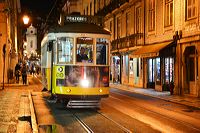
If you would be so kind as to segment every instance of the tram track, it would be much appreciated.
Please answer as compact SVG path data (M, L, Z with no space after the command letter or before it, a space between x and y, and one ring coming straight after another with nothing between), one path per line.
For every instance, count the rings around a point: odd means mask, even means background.
M130 101L123 98L119 98L118 96L122 96L128 98L132 98L124 94L118 93L114 92L116 93L111 92L113 93L110 96L110 98L115 100L115 102L118 101L118 103L124 103L124 101L126 101L126 105L128 102L130 106L134 105L134 112L136 111L137 113L141 115L140 112L149 112L147 113L142 114L142 117L146 118L144 122L141 118L141 120L141 121L151 125L152 123L153 122L148 122L148 119L152 119L150 120L153 121L154 117L162 119L166 121L172 121L168 124L174 125L172 123L180 124L181 125L187 128L189 128L193 131L196 132L200 132L200 129L198 125L197 126L198 120L196 119L185 115L172 110L167 110L163 108L157 107L148 106L147 103L139 104L133 100ZM144 116L144 114L151 114L152 116L152 118L148 117L151 115L147 116ZM160 121L156 120L154 121L158 121L154 123L158 123ZM187 119L188 120L183 120L183 118ZM113 94L117 94L118 95L113 95ZM136 117L138 118L140 117ZM160 130L159 128L158 130ZM124 100L121 100L122 99ZM185 118L186 117L188 118Z
M74 113L70 111L74 117L84 129L87 133L94 133L90 127L83 121Z
M87 133L91 133L98 132L100 131L94 130L100 126L106 126L100 130L105 130L107 126L108 128L109 126L107 125L112 125L113 128L110 130L117 130L117 132L130 133L132 133L132 131L128 129L108 116L95 109L89 109L89 113L87 111L88 109L84 109L85 112L84 113L86 112L86 115L88 113L88 115L88 116L81 117L82 113L81 115L80 112L73 109L73 111L71 108L70 112L73 116L80 124L85 130ZM98 121L96 125L95 127L92 123L91 125L92 121L88 123L88 120L84 120L84 118L90 117L90 113L92 113L94 116L98 116L98 118L96 117L98 120ZM97 124L100 123L101 123L100 120L100 118L103 124L104 122L108 124L105 125L103 125ZM109 131L101 131L103 132L107 132ZM92 125L94 126L91 126Z
M132 133L132 131L131 131L122 125L115 121L111 118L110 119L107 115L100 113L102 112L97 111L97 112L107 119L111 121L117 125L119 126L117 127L120 127L123 131L124 129L124 132L128 133Z

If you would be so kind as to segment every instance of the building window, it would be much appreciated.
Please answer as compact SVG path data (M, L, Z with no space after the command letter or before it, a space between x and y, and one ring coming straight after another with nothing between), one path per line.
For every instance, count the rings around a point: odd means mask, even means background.
M112 21L110 21L110 25L109 29L112 34Z
M148 13L149 11L148 17L149 21L147 22L149 23L148 30L150 31L154 31L155 29L155 0L149 0L149 9Z
M90 2L90 15L92 15L92 2Z
M128 13L130 12L126 13L126 36L130 35L130 13Z
M173 25L173 0L165 0L165 22L164 20L165 23L165 27Z
M100 10L100 3L101 5L100 0L98 0L98 6L97 4L98 9L97 7L98 11Z
M137 58L137 65L136 72L136 76L139 77L140 65L139 67L140 61L139 63L139 58Z
M136 10L136 33L142 33L142 17L141 14L142 16L141 11L141 7L137 7Z
M116 28L117 32L117 38L120 38L121 34L121 18L119 16L117 19L117 30Z
M93 6L94 8L93 7L94 11L93 9L95 15L96 13L96 0L94 0Z
M197 15L197 4L196 0L186 0L186 9L187 7L186 12L186 18L187 20L195 18Z
M33 40L31 40L30 43L30 48L33 48Z
M86 15L90 15L87 13L89 13L89 9L87 5L86 11Z

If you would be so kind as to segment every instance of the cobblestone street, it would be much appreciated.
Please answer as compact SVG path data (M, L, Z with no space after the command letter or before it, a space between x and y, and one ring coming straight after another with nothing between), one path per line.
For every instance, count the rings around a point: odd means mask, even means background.
M20 130L31 126L22 126L27 124L30 125L30 123L23 118L25 118L29 115L30 116L29 110L29 106L27 107L28 106L23 103L25 103L29 104L28 96L28 92L27 90L23 90L23 87L18 87L12 88L11 86L11 88L3 90L0 91L0 113L0 132L20 132ZM26 131L30 130L31 133L31 128L29 129L26 129Z

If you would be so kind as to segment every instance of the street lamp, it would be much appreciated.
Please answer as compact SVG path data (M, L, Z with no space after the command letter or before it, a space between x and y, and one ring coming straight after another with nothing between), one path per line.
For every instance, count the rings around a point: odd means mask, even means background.
M23 21L26 26L29 22L29 17L26 15L23 16Z

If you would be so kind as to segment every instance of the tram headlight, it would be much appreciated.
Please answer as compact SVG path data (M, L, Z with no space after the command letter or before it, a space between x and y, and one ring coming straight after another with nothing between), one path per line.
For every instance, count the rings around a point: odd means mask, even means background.
M101 89L99 89L100 94L103 90Z
M81 86L86 87L90 86L89 85L89 80L85 79L81 80Z
M60 66L58 69L59 72L62 72L63 70L62 66L61 68Z
M70 91L71 93L71 89L67 89L68 94Z

